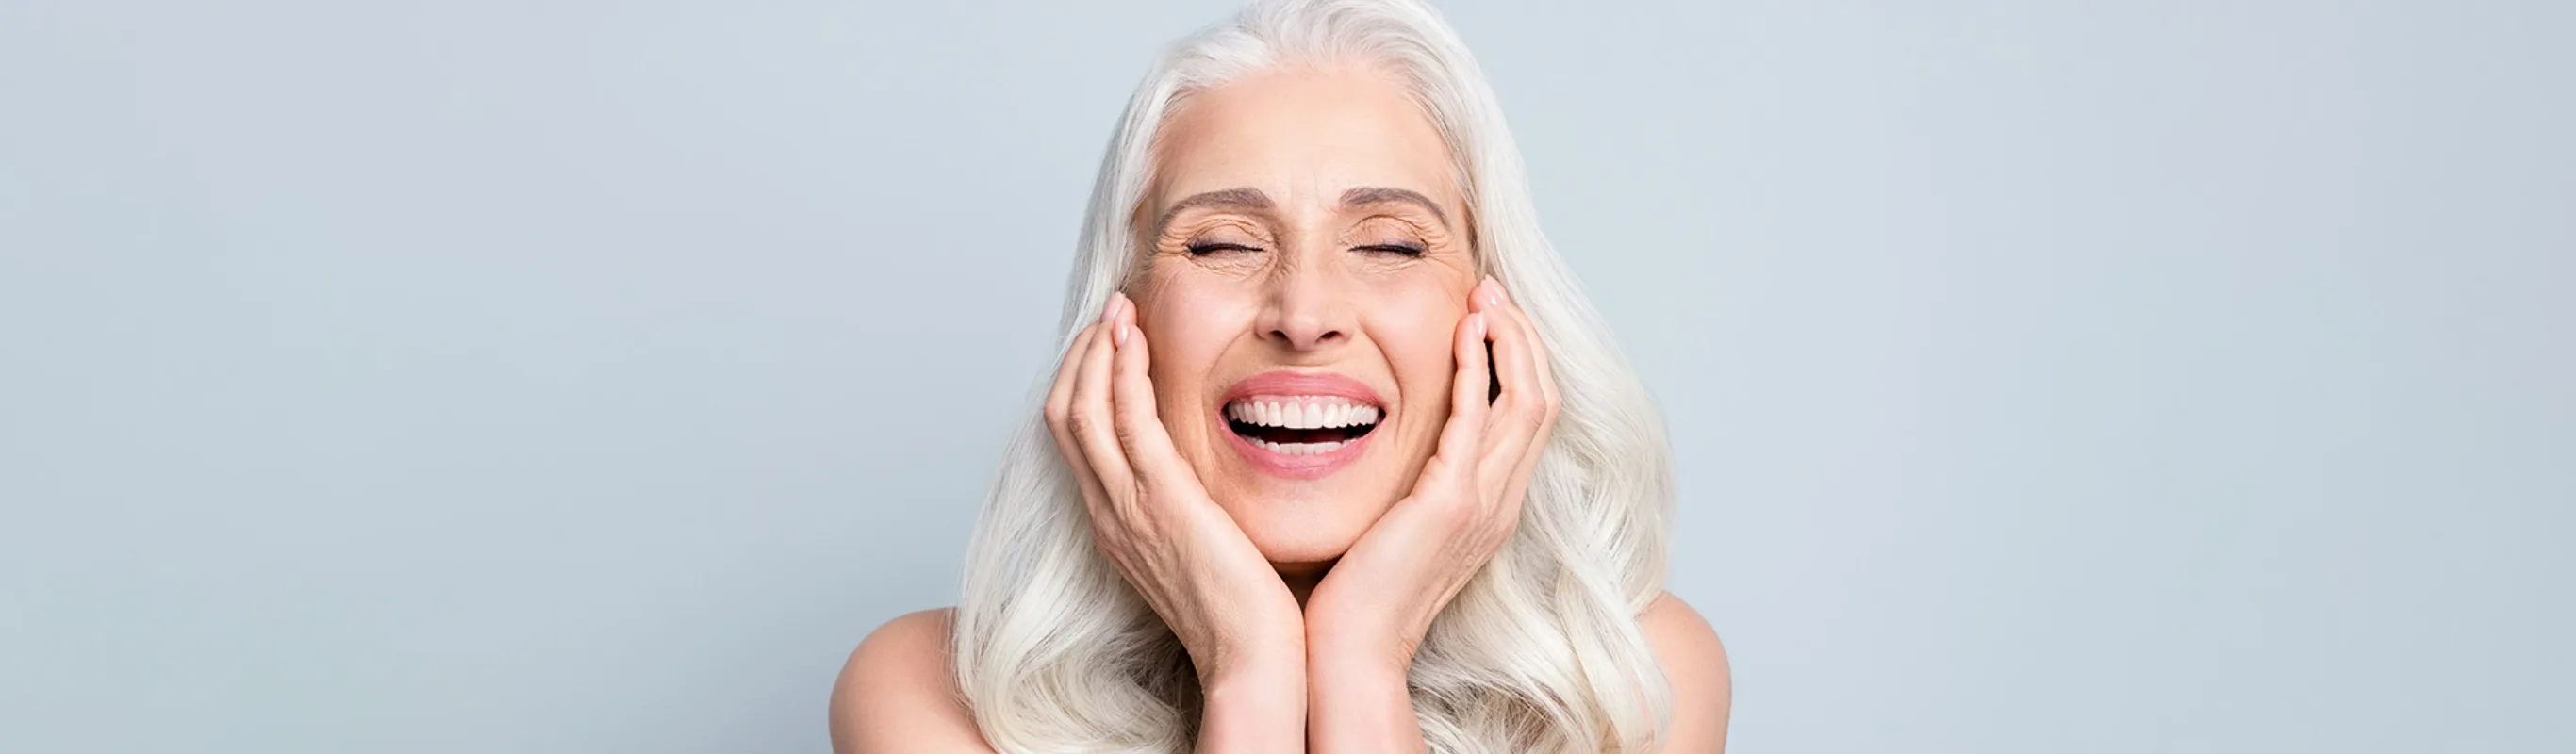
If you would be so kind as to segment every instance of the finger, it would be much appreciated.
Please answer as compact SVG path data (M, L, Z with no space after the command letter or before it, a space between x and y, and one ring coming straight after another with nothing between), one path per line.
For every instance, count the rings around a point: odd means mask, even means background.
M1076 376L1083 357L1094 343L1102 328L1098 324L1086 327L1076 335L1061 364L1056 378L1050 388L1043 410L1044 417L1059 451L1073 471L1075 477L1087 496L1102 492L1085 456L1068 423L1070 409Z
M1105 321L1120 303L1114 297L1104 313L1104 323L1075 369L1073 390L1069 400L1067 425L1101 485L1112 494L1130 487L1131 475L1125 458L1119 447L1108 395L1111 385L1110 369L1115 350Z
M1531 337L1524 341L1530 355L1530 365L1535 365L1535 371L1538 375L1538 391L1533 391L1533 396L1546 396L1550 405L1556 397L1556 375L1548 366L1548 344L1538 336L1538 319L1533 319L1527 309L1520 309L1520 302L1512 298L1512 291L1502 285L1502 280L1494 280L1494 299L1492 309L1498 309Z
M1458 369L1454 378L1451 413L1442 430L1434 459L1464 472L1473 473L1488 409L1486 398L1489 382L1485 343L1489 327L1487 316L1480 312L1470 314L1460 321L1453 346Z
M1502 293L1502 307L1519 325L1524 336L1522 344L1534 368L1536 390L1524 391L1537 404L1538 424L1523 462L1524 469L1533 464L1544 451L1562 407L1558 386L1553 377L1551 362L1546 344L1534 319L1504 292L1497 285L1497 291ZM1528 472L1524 470L1519 473L1524 477Z
M1492 350L1502 384L1501 397L1494 402L1484 438L1485 446L1478 462L1481 489L1500 492L1516 477L1542 423L1544 405L1533 347L1535 334L1502 295L1499 284L1488 280L1488 288L1479 295L1484 314L1490 323Z
M1165 427L1161 424L1150 375L1150 356L1146 339L1136 324L1136 307L1127 299L1110 325L1114 351L1111 395L1116 434L1122 451L1137 478L1148 484L1165 484L1179 482L1173 474L1195 474L1180 463Z
M1497 402L1496 431L1499 441L1489 436L1490 452L1481 460L1480 481L1485 489L1499 492L1500 515L1517 519L1517 511L1551 436L1557 409L1555 387L1544 344L1532 319L1509 296L1498 281L1492 281L1487 310L1510 325L1497 327L1495 354L1499 363L1509 354L1513 365L1504 368L1504 399Z
M1488 279L1487 289L1479 297L1480 311L1488 313L1496 372L1501 382L1501 396L1496 402L1498 410L1503 403L1541 404L1538 356L1535 350L1535 331L1521 311L1510 303L1499 284ZM1523 418L1516 412L1505 412L1504 419Z
M1537 390L1531 391L1532 396L1540 399L1542 407L1542 428L1552 428L1558 410L1562 405L1559 399L1558 386L1553 378L1551 362L1547 348L1534 319L1497 282L1496 289L1502 308L1516 321L1527 336L1524 342L1535 371ZM1546 435L1543 429L1539 437L1543 439Z

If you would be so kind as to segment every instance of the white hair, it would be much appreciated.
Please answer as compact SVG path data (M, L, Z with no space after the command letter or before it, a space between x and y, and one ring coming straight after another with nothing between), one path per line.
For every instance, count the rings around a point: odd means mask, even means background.
M1529 484L1517 531L1436 619L1409 670L1408 683L1418 721L1434 752L1638 751L1660 736L1670 715L1670 691L1637 620L1662 589L1673 489L1664 426L1643 385L1538 225L1523 165L1492 90L1465 46L1434 10L1417 0L1256 0L1232 19L1174 44L1141 83L1107 149L1088 208L1060 328L1065 349L1137 264L1136 216L1152 176L1152 139L1166 116L1185 97L1257 71L1301 63L1361 63L1395 75L1446 140L1469 211L1479 271L1497 276L1537 326L1563 397L1558 422ZM1199 722L1196 679L1176 638L1095 547L1074 478L1035 408L1008 447L971 544L952 635L954 677L986 741L1003 752L1187 751Z

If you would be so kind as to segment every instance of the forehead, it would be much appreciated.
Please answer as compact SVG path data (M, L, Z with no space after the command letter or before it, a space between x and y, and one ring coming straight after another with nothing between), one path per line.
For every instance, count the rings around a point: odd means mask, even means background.
M1424 112L1393 79L1362 68L1285 69L1262 72L1194 94L1163 126L1154 144L1159 170L1147 203L1156 208L1198 193L1244 187L1260 190L1288 210L1336 203L1350 187L1379 186L1407 189L1429 196L1458 215L1459 197L1447 147Z

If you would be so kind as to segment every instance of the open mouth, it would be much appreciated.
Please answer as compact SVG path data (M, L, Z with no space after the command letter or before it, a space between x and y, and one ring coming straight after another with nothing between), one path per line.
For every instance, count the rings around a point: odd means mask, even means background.
M1230 430L1251 444L1284 455L1320 455L1338 450L1368 434L1379 424L1381 408L1351 397L1323 395L1250 395L1226 403L1222 411Z

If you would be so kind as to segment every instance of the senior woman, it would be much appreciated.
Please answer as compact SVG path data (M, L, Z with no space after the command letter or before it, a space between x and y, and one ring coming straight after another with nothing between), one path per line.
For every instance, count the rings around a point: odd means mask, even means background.
M866 639L844 670L832 702L832 736L840 752L1242 751L1711 752L1722 749L1730 690L1723 648L1702 618L1661 588L1671 501L1669 456L1656 408L1538 228L1520 162L1493 94L1462 43L1433 10L1411 0L1263 0L1171 49L1132 98L1095 183L1068 300L1064 355L1042 409L1007 453L972 542L959 606L898 617Z

